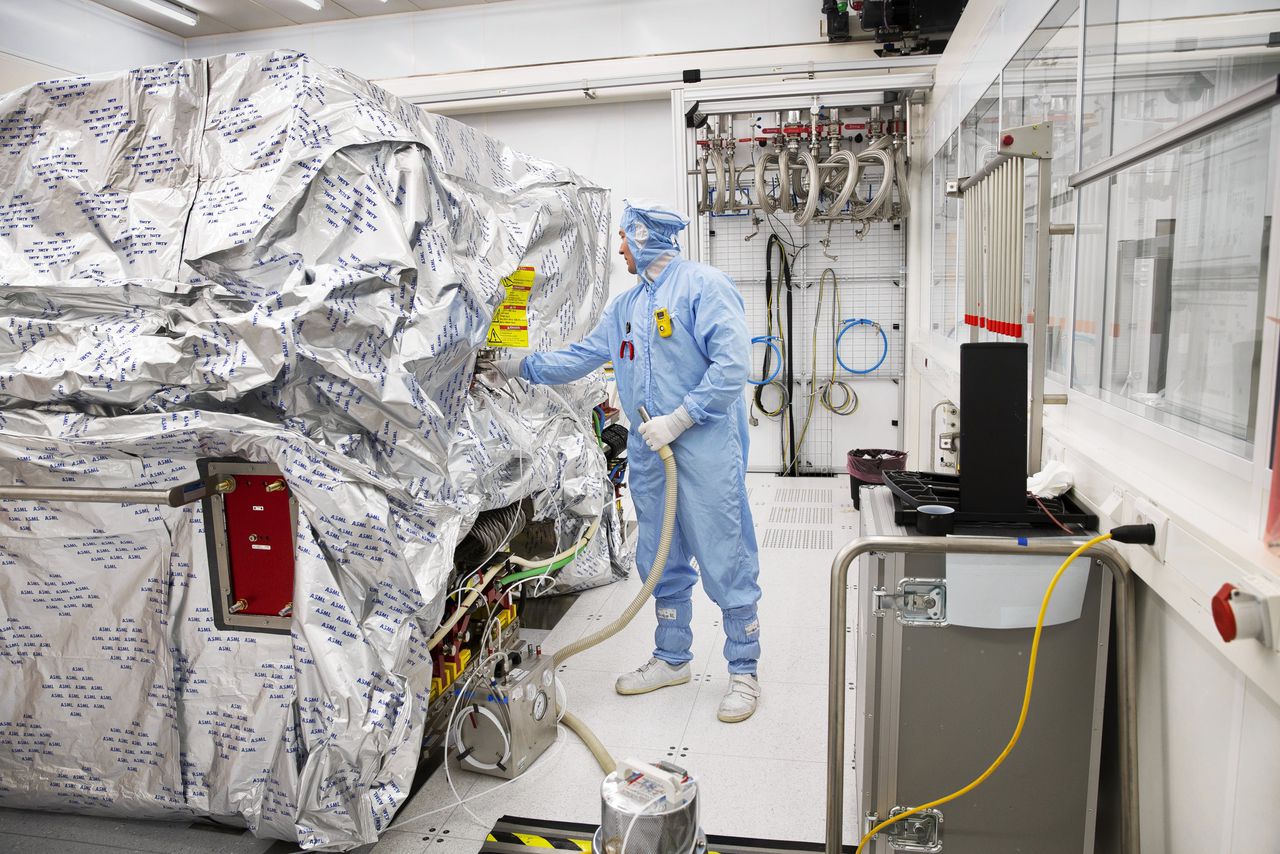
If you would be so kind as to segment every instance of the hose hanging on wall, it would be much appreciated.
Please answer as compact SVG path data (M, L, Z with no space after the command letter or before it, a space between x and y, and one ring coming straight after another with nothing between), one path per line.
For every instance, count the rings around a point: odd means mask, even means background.
M788 393L784 406L786 415L781 438L783 473L793 468L796 452L794 414L789 392L794 388L792 348L793 334L792 293L793 289L790 262L783 243L776 233L770 235L766 248L766 273L765 277L766 299L771 299L773 283L773 259L775 248L779 259L779 297L785 289L786 305L786 330L783 343L785 375L784 385ZM757 387L758 394L763 387Z
M849 373L861 375L869 374L875 371L886 361L888 353L888 341L887 336L880 324L866 318L852 318L846 319L836 338L836 357L841 367ZM870 326L879 334L882 344L882 351L878 360L871 367L864 369L854 369L845 364L839 353L840 343L845 334L851 330L861 326Z
M894 151L895 169L894 176L897 187L900 204L898 216L903 219L908 218L910 209L909 191L907 180L906 148L904 144L896 146Z
M861 178L862 170L862 165L851 151L840 150L835 152L827 159L826 163L835 165L844 164L845 168L843 186L836 192L834 201L827 207L826 212L827 216L837 216L849 202L852 197ZM838 170L832 169L838 178Z
M757 409L766 416L772 418L778 417L787 409L790 398L789 389L777 377L786 361L785 355L786 341L778 313L781 307L774 299L771 271L767 265L765 283L766 317L766 334L760 337L776 343L772 346L766 348L762 368L761 376L768 378L763 382L751 384L756 386L753 396L753 409ZM771 387L776 388L780 396L777 406L772 408L765 405L764 398L765 390ZM778 366L771 371L772 358L778 358ZM752 415L752 423L758 423Z
M781 341L780 336L767 335L763 336L757 336L751 339L752 344L765 343L772 355L776 356L778 360L778 366L774 368L773 372L759 380L748 379L748 383L755 386L763 386L775 384L775 380L782 367L784 361L782 351L777 342ZM768 371L769 356L766 354L764 371Z
M815 335L814 353L816 378L816 333L820 320L825 291L826 279L830 277L832 288L832 357L829 377L819 393L820 404L827 410L836 415L848 415L857 410L859 403L858 395L848 384L837 378L839 325L840 307L837 275L833 268L827 267L820 276L814 329ZM838 405L834 402L831 395L833 390L839 390L843 395Z
M807 171L808 179L804 202L794 215L794 220L797 225L806 225L813 217L817 211L817 206L821 193L822 185L817 161L814 155L810 150L802 148L799 153L800 159L803 166Z
M761 211L766 216L773 214L777 208L775 201L768 193L767 178L767 172L769 161L778 161L778 155L774 153L764 153L755 160L755 174L754 181L756 194Z
M866 164L879 163L883 168L882 179L872 199L864 205L855 203L854 216L858 219L869 219L880 214L892 197L892 191L895 184L895 154L890 149L893 141L888 137L883 137L856 157L860 163Z
M725 164L725 159L720 151L712 151L711 156L716 178L716 188L713 209L716 214L724 213L727 202L727 188Z
M785 212L790 212L794 211L790 173L791 165L790 161L791 153L789 147L783 146L777 154L779 190L778 207Z
M697 163L699 194L697 204L697 213L701 215L707 213L710 207L710 192L708 170L709 153L704 152L699 158Z
M837 277L833 268L826 268L820 275L811 342L810 392L804 420L795 444L798 451L802 451L817 403L834 415L851 415L858 408L859 400L855 391L845 382L837 378L837 355L839 336L837 332L840 309ZM832 307L832 356L830 373L827 381L819 390L817 382L818 331L821 325L821 315L826 298L828 277L831 283ZM782 474L797 474L798 452L793 454ZM843 395L837 405L832 398L832 389L838 389Z

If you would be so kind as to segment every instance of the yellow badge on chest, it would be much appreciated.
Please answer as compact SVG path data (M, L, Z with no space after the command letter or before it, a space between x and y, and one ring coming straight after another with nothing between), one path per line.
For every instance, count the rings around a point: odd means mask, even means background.
M672 323L669 311L665 308L659 308L654 312L654 316L658 333L660 337L665 338L670 337L672 333Z

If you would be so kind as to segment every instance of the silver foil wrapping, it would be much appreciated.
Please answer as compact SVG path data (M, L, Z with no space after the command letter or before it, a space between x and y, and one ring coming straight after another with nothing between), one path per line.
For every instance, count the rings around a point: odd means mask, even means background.
M0 484L162 487L195 479L197 458L229 456L278 464L300 504L292 635L218 631L214 624L201 508L0 501L0 805L137 817L210 816L318 850L344 850L375 839L405 799L418 761L431 674L425 642L439 623L456 545L479 513L533 495L538 517L555 520L562 545L571 544L601 511L607 521L566 582L580 587L609 579L621 563L617 520L588 414L604 388L597 379L558 389L473 382L474 363L509 274L522 265L537 271L529 312L531 346L546 349L583 336L599 315L607 290L608 193L570 170L523 155L471 128L407 105L367 82L294 53L231 55L35 85L0 97Z

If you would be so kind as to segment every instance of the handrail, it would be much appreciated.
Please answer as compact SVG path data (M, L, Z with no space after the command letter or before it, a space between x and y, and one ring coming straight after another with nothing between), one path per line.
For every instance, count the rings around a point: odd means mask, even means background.
M1123 151L1075 173L1068 180L1069 186L1076 189L1099 180L1109 177L1134 165L1170 150L1254 112L1271 106L1280 100L1280 74L1275 79L1151 137Z
M970 176L957 179L954 191L948 186L948 194L957 196L962 194L983 181L993 173L1001 166L1015 158L1008 154L1001 153L997 155L981 167L977 172Z
M918 554L1052 555L1065 557L1086 541L1078 538L1034 538L891 536L860 537L845 545L833 560L831 586L827 776L826 854L842 854L845 745L847 643L848 575L855 558L872 552ZM1122 854L1140 854L1137 744L1136 737L1135 605L1129 580L1129 565L1122 555L1109 543L1100 543L1083 554L1101 561L1113 575L1117 642L1117 680L1120 707L1118 734L1122 761L1121 774Z

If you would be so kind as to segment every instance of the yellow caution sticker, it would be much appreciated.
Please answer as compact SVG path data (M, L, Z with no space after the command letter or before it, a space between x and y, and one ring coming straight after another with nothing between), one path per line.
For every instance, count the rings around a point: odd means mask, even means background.
M534 267L520 267L510 276L501 280L505 290L504 299L495 312L487 336L486 343L488 347L528 348L529 344L528 321L528 305L536 273Z

